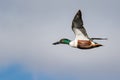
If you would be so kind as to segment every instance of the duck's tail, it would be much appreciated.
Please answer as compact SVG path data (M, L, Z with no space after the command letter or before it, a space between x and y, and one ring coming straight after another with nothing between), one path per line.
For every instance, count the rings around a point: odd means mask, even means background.
M93 40L109 40L106 38L90 38Z

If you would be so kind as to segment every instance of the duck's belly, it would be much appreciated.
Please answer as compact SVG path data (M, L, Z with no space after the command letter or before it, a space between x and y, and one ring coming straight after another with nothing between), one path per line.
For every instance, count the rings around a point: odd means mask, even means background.
M78 40L77 45L78 49L79 48L85 49L92 48L91 43L92 45L91 41L87 40Z

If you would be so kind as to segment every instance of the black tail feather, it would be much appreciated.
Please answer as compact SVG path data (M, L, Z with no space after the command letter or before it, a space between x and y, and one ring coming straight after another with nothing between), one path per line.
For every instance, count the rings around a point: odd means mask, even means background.
M107 40L107 38L90 38L93 40Z

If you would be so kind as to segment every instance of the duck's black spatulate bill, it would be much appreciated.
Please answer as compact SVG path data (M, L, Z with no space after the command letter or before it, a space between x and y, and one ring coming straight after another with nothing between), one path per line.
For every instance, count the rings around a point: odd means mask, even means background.
M59 43L61 42L57 42L53 43L53 45L61 44Z

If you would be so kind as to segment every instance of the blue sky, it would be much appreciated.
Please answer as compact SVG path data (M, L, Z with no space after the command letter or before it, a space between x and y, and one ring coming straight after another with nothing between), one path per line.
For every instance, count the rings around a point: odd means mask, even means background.
M32 80L32 74L29 73L24 71L21 67L22 66L15 64L10 65L12 66L5 67L0 69L0 80Z
M120 43L118 42L120 39L119 35L120 33L120 23L119 25L120 17L120 11L119 6L120 1L116 0L112 1L106 0L102 0L98 1L94 0L89 1L81 0L77 0L71 1L73 0L61 0L57 1L53 0L49 1L45 0L0 0L0 39L0 80L120 80L120 57L119 59L120 53L119 47ZM84 50L72 48L66 45L61 45L55 46L51 44L56 41L62 38L68 38L74 41L74 35L71 29L71 25L73 17L79 9L81 9L83 16L84 25L90 37L106 37L109 39L106 41L95 41L102 44L105 46L89 50Z
M97 80L95 79L99 80L103 79L104 80L118 80L120 75L118 74L120 73L111 72L113 73L101 73L97 72L96 74L92 73L87 73L87 76L83 74L79 75L79 79L76 75L76 77L71 74L73 73L70 73L63 75L64 73L57 75L59 74L48 74L43 72L39 72L39 73L33 75L33 74L27 71L23 68L22 67L21 65L17 64L12 64L12 65L7 67L1 68L0 73L0 80L76 80L80 79L85 80L91 79L90 80L94 79L92 80Z

